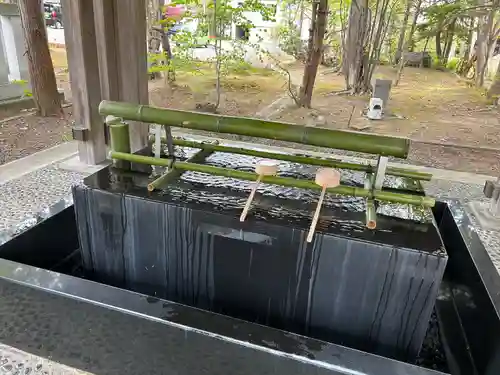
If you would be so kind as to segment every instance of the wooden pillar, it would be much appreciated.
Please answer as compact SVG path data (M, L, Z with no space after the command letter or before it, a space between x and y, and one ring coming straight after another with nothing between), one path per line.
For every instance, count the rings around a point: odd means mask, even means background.
M148 87L146 25L146 3L142 0L93 0L95 20L97 35L96 41L101 82L102 99L124 101L139 104L149 104ZM148 126L137 122L130 122L130 144L132 153L147 145L148 131Z
M119 96L118 77L118 71L116 68L117 60L115 42L115 29L114 1L100 0L93 0L96 36L97 34L96 42L100 76L101 92L102 99L111 100L118 100Z
M106 150L103 119L98 112L98 107L101 100L101 93L99 81L99 72L95 34L93 5L91 1L83 0L62 0L63 17L65 25L64 30L72 94L73 109L76 127L85 131L79 133L81 137L78 143L80 161L87 164L98 164L106 159Z

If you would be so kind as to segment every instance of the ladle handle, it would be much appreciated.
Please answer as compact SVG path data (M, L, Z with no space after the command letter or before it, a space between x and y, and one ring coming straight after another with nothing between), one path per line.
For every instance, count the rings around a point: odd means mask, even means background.
M263 175L259 175L255 183L247 200L244 208L241 214L240 218L240 222L244 222L253 200L257 189L260 183L262 176Z
M311 244L315 231L315 230L320 213L322 204L325 196L326 190L326 186L324 186L321 193L313 218L309 231L307 238L307 242Z

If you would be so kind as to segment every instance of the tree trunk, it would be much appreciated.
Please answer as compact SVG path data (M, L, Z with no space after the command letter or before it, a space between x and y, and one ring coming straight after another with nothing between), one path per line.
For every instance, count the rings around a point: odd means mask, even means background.
M413 40L416 28L418 18L420 14L422 2L422 0L417 0L414 11L413 18L409 34L407 40L407 47L409 51L413 52L414 50L414 40Z
M304 5L302 0L300 3L300 9L299 24L299 28L298 26L299 32L299 39L302 40L302 32L304 21L305 14L305 10Z
M352 0L349 13L347 32L345 38L344 48L343 71L346 82L346 87L352 94L356 94L368 91L369 88L363 86L366 81L363 78L365 72L368 59L365 46L366 47L369 31L369 22L368 24L369 15L368 0Z
M442 60L442 56L441 37L441 33L442 32L438 31L435 37L435 41L436 47L435 45L436 50L436 54L440 62Z
M328 11L328 0L319 0L319 2L313 2L311 25L309 42L307 63L304 70L302 85L300 91L299 101L300 105L309 108L311 107L312 95L318 68L321 59L323 48L323 43L326 30L326 23Z
M403 53L398 63L398 68L395 81L394 82L394 87L396 87L399 85L402 75L403 70L406 62L405 59L406 57L404 53ZM404 46L403 52L406 52L406 46Z
M383 48L382 53L384 55L389 56L389 61L393 61L391 44L392 38L390 37L388 38L384 38ZM392 17L389 21L386 31L386 35L391 35L393 31L394 29L395 31L395 24L394 17Z
M495 98L497 102L500 95L500 64L498 64L496 74L494 80L492 84L489 88L487 94L488 98Z
M443 53L443 60L442 58L443 63L446 63L450 54L452 45L453 45L453 39L455 34L455 30L456 20L457 19L453 20L448 29L445 43L445 47Z
M148 0L147 3L147 29L149 33L153 26L156 26L161 16L159 13L160 13L160 7L159 0Z
M472 46L472 40L474 28L474 18L470 18L470 25L467 37L465 48L461 57L463 61L468 61L469 59Z
M369 41L369 46L370 46L368 58L365 66L363 80L364 78L363 86L369 90L371 90L371 79L375 69L379 62L382 43L385 37L385 29L387 13L387 9L389 4L389 0L377 1L376 15L371 27L371 31ZM390 13L388 17L392 17Z
M42 12L42 5L41 0L19 0L19 8L24 32L24 36L30 76L30 81L38 114L42 116L51 116L55 115L60 116L63 114L52 61L49 49L44 19Z
M407 2L400 33L398 43L397 49L396 51L394 64L397 64L403 53L403 47L405 40L405 36L409 17L411 8L411 4L412 2L411 0L407 0Z
M487 15L478 17L478 32L476 54L477 58L476 63L476 87L482 87L484 84L484 80L485 72L489 57L489 53L490 45L489 41L490 37L490 33L493 25L494 19L496 13L496 9L491 9ZM480 0L478 5L485 5L485 0Z
M487 93L488 97L490 98L494 98L497 103L500 96L500 64L498 64L496 73L494 81L490 87Z

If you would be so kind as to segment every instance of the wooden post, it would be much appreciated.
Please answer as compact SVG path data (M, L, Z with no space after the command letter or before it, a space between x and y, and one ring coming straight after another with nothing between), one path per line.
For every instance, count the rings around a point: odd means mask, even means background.
M94 13L92 2L87 0L62 0L62 7L64 23L64 31L71 84L73 108L76 126L82 129L89 129L83 135L78 145L80 161L87 164L97 164L107 159L104 132L104 121L97 111L101 98L94 21Z
M96 43L100 69L102 97L106 99L122 101L139 104L149 104L148 90L146 24L146 5L144 0L93 0L95 20L97 34ZM148 126L137 122L130 121L129 126L131 151L134 152L146 146L148 138Z
M109 100L119 100L118 71L116 68L117 60L115 42L115 29L114 1L93 0L94 12L94 16L96 35L97 55L98 55L100 79L101 95L102 99Z

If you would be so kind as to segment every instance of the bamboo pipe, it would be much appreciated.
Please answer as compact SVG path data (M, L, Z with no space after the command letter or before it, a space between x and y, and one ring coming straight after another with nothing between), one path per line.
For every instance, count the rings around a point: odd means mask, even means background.
M372 195L369 190L361 188L343 185L339 185L338 187L326 190L330 193L357 197L371 197L378 200L404 204L420 205L426 207L433 207L435 204L435 199L430 197L401 193L392 192L379 190L375 190ZM245 180L254 181L257 179L257 175L253 173L193 163L181 162L175 162L173 167L178 169L198 172ZM118 152L110 152L109 156L113 159L124 160L136 163L171 167L173 163L171 160ZM262 182L272 184L298 188L318 190L318 186L311 181L284 177L271 176L269 177L263 177Z
M116 117L112 116L106 116L106 124L108 125L110 134L110 146L113 151L128 153L130 152L129 128L128 124L123 122L121 118Z
M284 154L261 151L242 148L232 147L179 139L174 139L172 144L183 147L199 148L216 152L222 152L259 157L270 159L287 161L297 163L334 168L361 171L369 173L374 173L377 167L370 165L366 165L355 163L344 162L331 159L323 159L307 156ZM430 181L433 175L429 173L420 172L402 168L388 167L385 174L399 177L403 177L418 180ZM163 143L164 138L161 139Z
M110 139L110 148L114 151L126 153L130 153L129 125L122 120L121 118L113 116L107 116L105 121L108 126ZM113 165L120 168L125 169L129 169L129 163L121 160L114 160Z
M353 151L406 158L409 150L410 139L321 128L311 127L240 117L234 117L169 109L129 103L110 101L101 101L99 108L100 114L117 116L130 120L168 125L182 128L208 131L271 139Z
M139 155L115 152L110 152L110 158L145 164L172 167L182 170L192 171L232 178L253 181L257 180L258 175L254 173L193 163L176 161L175 163L168 159L160 159L152 157ZM396 203L409 204L427 207L433 207L435 204L435 199L430 197L401 193L378 190L371 191L367 189L357 187L342 185L326 190L329 193L357 197L370 197L377 200ZM264 176L261 182L289 187L316 190L322 189L312 181L285 177L271 176Z

